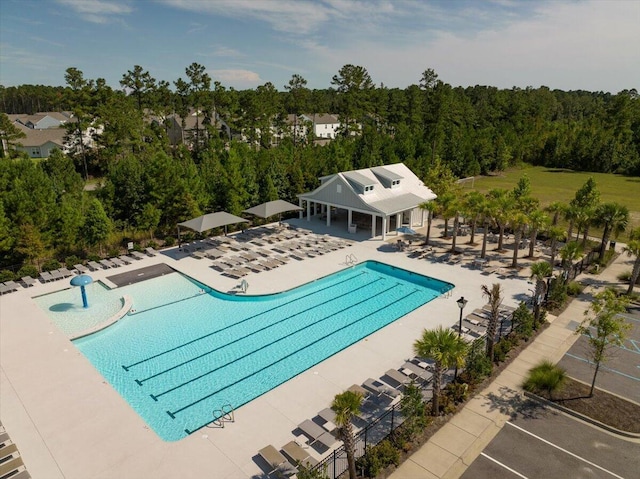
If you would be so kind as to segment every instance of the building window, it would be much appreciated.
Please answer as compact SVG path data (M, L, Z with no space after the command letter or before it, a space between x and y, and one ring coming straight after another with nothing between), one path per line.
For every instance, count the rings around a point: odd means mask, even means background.
M339 183L337 186L337 193L339 193L339 195L342 191L341 185Z

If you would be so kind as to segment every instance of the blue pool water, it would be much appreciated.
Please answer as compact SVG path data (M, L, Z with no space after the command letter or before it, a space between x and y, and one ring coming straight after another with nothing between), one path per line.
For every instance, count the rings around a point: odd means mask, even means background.
M177 273L139 283L148 290L159 291L157 280L181 289L190 284L194 292L177 301L145 305L106 330L73 342L78 348L160 437L168 441L178 440L215 420L213 412L228 404L236 408L250 401L451 289L453 285L376 262L367 262L282 293L263 296L233 296L213 291L198 295L202 286ZM134 305L143 303L133 294ZM126 286L120 294L131 294Z

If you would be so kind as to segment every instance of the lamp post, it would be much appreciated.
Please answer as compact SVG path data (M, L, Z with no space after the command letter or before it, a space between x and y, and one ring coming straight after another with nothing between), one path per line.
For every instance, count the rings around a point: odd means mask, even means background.
M460 338L461 337L461 333L463 314L463 310L466 305L468 301L462 296L456 302L460 310L459 321L458 337ZM458 367L456 362L454 377L454 381L457 380L458 371Z

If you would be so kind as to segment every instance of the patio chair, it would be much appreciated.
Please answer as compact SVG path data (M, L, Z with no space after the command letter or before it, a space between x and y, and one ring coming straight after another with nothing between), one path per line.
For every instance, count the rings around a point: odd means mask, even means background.
M389 369L383 377L391 378L392 382L384 381L393 386L393 382L398 383L399 387L401 387L409 383L412 379L399 371L394 369Z
M337 441L337 438L320 426L311 420L307 419L298 425L298 428L306 435L311 439L310 444L318 442L324 446L328 449L332 447Z
M75 264L74 267L79 274L83 274L89 272L89 268L81 264Z
M287 457L293 461L293 463L301 465L302 467L309 468L313 467L318 464L318 460L313 457L303 448L294 441L291 441L282 447L282 450Z
M25 287L30 287L35 285L36 281L35 279L30 276L24 276L26 277L22 277L21 280L25 285Z
M203 259L207 257L206 253L202 251L196 250L190 254L190 256L196 259Z
M112 258L110 260L116 267L120 267L125 265L125 264L120 258L116 257Z
M134 250L129 253L129 255L138 260L146 259L147 257L147 256L139 252Z
M103 259L98 262L106 268L104 269L107 269L115 267L115 266L110 260L106 259Z
M270 470L264 471L270 474L276 471L282 474L287 475L292 475L298 471L273 445L269 445L259 450L258 454L269 466Z
M91 271L97 271L103 269L103 266L100 264L94 261L89 261L87 264Z
M60 270L56 269L57 270L53 270L50 272L54 280L59 280L64 278L64 276L62 272Z
M401 372L404 374L414 379L419 380L425 383L431 381L432 377L432 373L420 367L411 361L408 361L403 364Z
M46 283L47 282L53 281L54 279L50 272L44 271L40 273L40 277L42 280L42 281Z
M158 253L154 248L150 247L146 247L145 250L146 254L149 256L156 256Z
M361 386L357 384L354 384L346 390L360 394L365 399L370 396L371 392L367 390Z
M398 397L401 393L397 390L392 388L379 381L373 379L373 378L369 378L363 382L363 386L378 396L383 395L383 394L393 398Z
M9 291L16 291L19 289L21 289L21 286L17 283L12 280L8 281L7 280L4 284L8 289L9 287Z
M125 265L128 265L132 263L133 261L134 260L130 257L126 255L122 255L118 257Z
M63 267L58 270L63 276L64 278L73 276L74 274L69 270L65 267Z

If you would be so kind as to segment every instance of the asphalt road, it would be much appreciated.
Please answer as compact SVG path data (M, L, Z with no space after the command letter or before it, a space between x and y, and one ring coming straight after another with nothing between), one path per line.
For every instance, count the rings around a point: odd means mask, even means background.
M616 437L561 413L544 408L528 400L521 412L508 423L465 472L462 478L467 479L524 478L529 479L572 478L613 478L636 479L640 476L640 441L630 441Z

